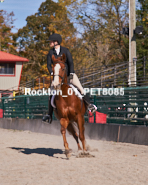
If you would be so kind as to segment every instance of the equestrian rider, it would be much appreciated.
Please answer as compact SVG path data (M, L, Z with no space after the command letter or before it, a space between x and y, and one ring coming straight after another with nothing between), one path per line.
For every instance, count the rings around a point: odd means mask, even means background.
M77 87L80 91L83 96L83 99L88 106L88 109L92 111L90 112L95 112L97 108L96 107L95 105L90 104L88 96L84 95L84 90L77 76L74 71L74 66L72 56L69 50L66 48L60 45L62 41L62 39L61 35L57 34L52 34L49 38L50 43L50 47L52 47L52 48L49 52L47 56L47 66L50 74L53 75L53 73L52 69L51 64L53 64L52 57L53 54L55 57L56 58L62 56L63 54L64 53L66 57L66 61L65 63L67 71L67 75L70 79L70 83ZM46 115L43 117L43 121L47 121L47 119L50 124L52 121L53 108L51 104L51 100L52 94L49 99L48 108L48 115Z

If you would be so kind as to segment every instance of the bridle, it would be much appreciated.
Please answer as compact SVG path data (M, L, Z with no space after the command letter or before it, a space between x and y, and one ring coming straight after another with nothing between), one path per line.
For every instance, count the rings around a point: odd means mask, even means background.
M58 76L62 79L61 84L64 83L64 79L66 71L66 66L64 62L59 61L57 62L52 63L54 64L63 63L65 67L64 67L63 71L64 69L64 73L63 77L60 75L55 75L53 76Z

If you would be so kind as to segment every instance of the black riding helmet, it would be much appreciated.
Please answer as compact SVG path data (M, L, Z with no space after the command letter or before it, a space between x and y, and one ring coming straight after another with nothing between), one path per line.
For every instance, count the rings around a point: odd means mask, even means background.
M60 34L57 34L55 33L51 35L50 36L48 40L51 41L57 41L59 45L61 44L62 40L62 38Z

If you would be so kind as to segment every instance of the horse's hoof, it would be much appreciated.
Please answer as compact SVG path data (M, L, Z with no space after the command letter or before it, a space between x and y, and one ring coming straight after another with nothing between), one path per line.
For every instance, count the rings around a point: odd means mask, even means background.
M70 149L66 150L65 150L64 154L66 155L67 159L69 159L71 155L72 150Z
M68 159L72 156L71 155L69 152L66 156L68 160L70 160Z

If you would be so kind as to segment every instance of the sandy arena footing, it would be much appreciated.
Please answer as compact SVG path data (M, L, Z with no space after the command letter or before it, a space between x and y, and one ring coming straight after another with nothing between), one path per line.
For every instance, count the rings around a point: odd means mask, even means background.
M117 185L148 185L148 179L147 173L148 169L148 146L102 141L91 140L87 139L87 143L91 146L92 149L98 149L98 152L91 152L91 154L96 156L92 158L87 157L81 158L77 158L75 154L77 150L77 146L72 136L68 137L67 138L70 148L74 151L71 157L68 161L63 153L64 149L62 137L61 135L58 136L38 133L34 133L29 131L23 131L0 129L0 185Z

